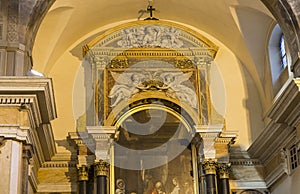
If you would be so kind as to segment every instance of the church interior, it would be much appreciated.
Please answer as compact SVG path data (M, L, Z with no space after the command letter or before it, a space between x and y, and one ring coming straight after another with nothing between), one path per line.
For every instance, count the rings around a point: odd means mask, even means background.
M167 0L125 0L119 1L89 0L0 0L0 177L0 193L9 194L74 194L297 194L300 188L300 2L296 0L189 0L183 1Z

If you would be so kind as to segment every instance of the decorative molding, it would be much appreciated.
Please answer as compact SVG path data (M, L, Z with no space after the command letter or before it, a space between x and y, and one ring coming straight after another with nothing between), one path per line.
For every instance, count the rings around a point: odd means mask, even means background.
M238 190L247 189L267 189L266 183L262 180L263 181L243 181L233 180L229 180L231 190L233 190L240 189Z
M38 100L39 108L44 107L41 112L41 116L43 124L44 123L51 123L49 122L57 117L55 103L52 83L52 79L51 78L39 77L19 77L15 76L13 77L1 77L0 80L0 90L2 94L6 94L9 95L13 94L24 95L24 94L28 95L28 94L37 96Z
M270 187L277 182L280 178L286 174L283 168L281 167L283 166L277 166L274 170L265 177L265 181L268 188Z
M252 144L249 148L248 152L252 158L259 159L265 168L264 178L268 187L270 187L278 181L284 174L288 174L289 172L288 158L284 150L288 149L291 145L297 141L297 133L296 128L300 121L300 102L300 79L296 78L291 80L276 99L273 105L270 109L267 115L271 120L265 128L260 135Z
M260 165L260 166L262 165L260 161L257 159L230 159L230 162L233 167L233 165L240 166L256 166Z
M26 142L27 144L31 144L33 143L32 140L29 135L29 127L21 127L20 125L16 124L0 124L0 136L5 139L14 139L14 140Z
M200 155L204 155L204 159L215 159L216 157L215 141L220 135L222 131L223 125L208 125L204 126L200 125L196 125L198 126L195 126L195 132L199 134L202 139L203 148L204 149L199 151L203 151L203 154L200 153Z
M160 20L162 21L142 21L132 22L120 25L113 28L102 34L90 42L88 45L89 48L94 48L96 49L100 47L102 48L113 44L117 46L117 42L124 36L126 37L125 44L129 40L134 40L128 44L134 46L133 42L140 42L141 40L134 41L136 38L141 39L141 38L145 39L144 35L152 33L145 32L145 28L169 28L173 29L173 32L181 32L176 34L178 40L183 41L184 44L188 43L188 47L198 47L202 48L211 53L212 56L215 56L218 49L219 48L209 40L200 34L184 26L171 22ZM150 44L151 45L159 45L158 42L160 36L154 37L154 41L149 40L154 43L156 44ZM126 31L129 33L122 33L122 31ZM159 31L160 30L155 30L155 33ZM171 36L169 32L167 36ZM149 41L146 41L148 44L149 45ZM127 46L126 48L131 48ZM129 36L125 34L131 35ZM136 47L139 45L135 45ZM141 44L144 45L144 43Z
M273 104L268 113L267 116L277 123L285 123L290 126L295 127L300 123L300 102L299 104L300 98L300 78L296 78L291 81L287 87L276 100Z
M108 161L110 157L109 156L109 152L112 140L113 140L115 132L116 132L116 127L114 126L88 126L86 127L88 132L92 137L95 142L95 145L94 150L92 150L95 154L97 160L103 160Z
M94 135L98 136L97 135L101 135L98 137L100 137L101 140L102 138L101 139L102 135L101 137L102 134L114 134L116 131L116 127L114 126L87 126L86 128L88 132L88 134Z
M224 125L222 124L217 124L215 125L197 125L195 126L196 132L201 133L209 132L210 133L219 133L219 135L222 131L224 127Z
M77 186L76 182L71 181L69 182L64 182L46 183L39 183L37 193L71 193L76 193L77 191Z
M257 158L261 160L264 163L271 158L275 153L280 151L284 146L290 142L288 141L294 138L295 136L296 131L292 128L289 127L285 124L278 123L274 123L272 120L266 127L261 134L251 145L248 149L248 152L252 158Z
M77 162L73 161L50 161L43 163L42 168L77 168Z
M32 95L27 94L23 95L10 94L6 94L4 95L0 95L0 107L10 107L14 106L18 108L21 111L28 111L29 115L28 115L30 119L30 123L32 128L37 128L42 122L40 110L40 108L38 104L38 100L37 95L34 94ZM1 92L1 88L0 90Z
M52 85L52 80L44 77L0 77L0 108L10 107L14 107L18 108L20 112L27 112L29 123L25 138L24 126L11 126L14 128L19 128L19 132L12 129L6 132L5 125L2 125L1 133L7 132L6 136L12 135L14 138L26 141L34 146L36 153L34 159L38 168L46 160L51 160L51 157L56 153L56 149L50 121L56 118L56 110Z

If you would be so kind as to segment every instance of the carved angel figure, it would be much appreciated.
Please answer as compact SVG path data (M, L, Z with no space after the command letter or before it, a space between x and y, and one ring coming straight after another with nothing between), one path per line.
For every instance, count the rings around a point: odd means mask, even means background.
M145 90L148 88L142 84L144 75L140 73L119 73L111 72L112 76L116 83L112 88L109 94L109 98L113 99L114 101L111 105L111 107L114 107L119 103L124 100L127 100L132 96L137 93L141 90Z
M182 83L186 81L191 77L192 73L192 72L185 73L179 72L165 72L167 73L163 73L159 76L163 79L164 85L159 89L166 90L166 95L172 98L177 98L181 101L189 104L192 108L197 108L197 102L196 95L195 91L187 86L183 85Z

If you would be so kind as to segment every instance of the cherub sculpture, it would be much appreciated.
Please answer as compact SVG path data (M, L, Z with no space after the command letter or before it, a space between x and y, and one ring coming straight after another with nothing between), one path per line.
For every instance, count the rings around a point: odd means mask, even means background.
M185 73L179 72L167 72L165 73L159 74L165 84L159 88L162 90L166 90L166 95L172 98L177 98L181 101L189 104L192 108L197 108L197 100L195 91L191 88L185 85L183 85L183 82L188 81L191 76L192 76L192 72Z
M111 107L115 107L116 105L122 101L127 100L132 96L136 94L142 90L146 90L148 86L143 85L144 75L140 73L119 73L111 72L111 74L116 83L112 88L109 94L109 98L114 99L114 101L111 105Z

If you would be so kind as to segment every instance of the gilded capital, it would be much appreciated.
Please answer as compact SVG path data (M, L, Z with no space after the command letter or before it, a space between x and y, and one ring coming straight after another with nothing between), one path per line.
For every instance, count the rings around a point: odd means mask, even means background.
M222 163L224 164L219 164L218 169L220 179L229 179L230 172L230 168L231 164L229 163Z
M206 175L207 174L216 174L216 169L217 171L218 164L216 160L205 160L202 164Z
M78 168L78 181L88 181L88 170L87 166L83 165L79 167Z
M109 164L106 162L102 160L97 161L99 162L95 162L95 172L96 176L107 176L108 178L109 174Z

